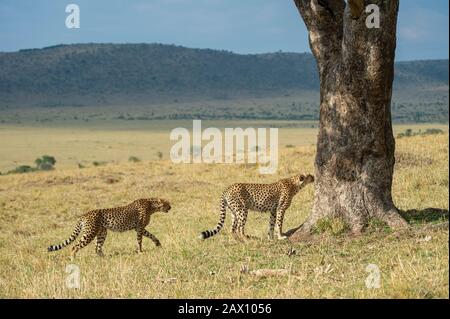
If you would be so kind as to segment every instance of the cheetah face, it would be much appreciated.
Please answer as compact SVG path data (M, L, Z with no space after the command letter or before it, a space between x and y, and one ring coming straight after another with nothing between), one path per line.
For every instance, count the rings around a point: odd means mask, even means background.
M171 206L169 202L163 199L158 199L157 206L158 211L162 211L163 212L168 213L171 208Z
M314 176L310 174L305 175L301 174L299 177L299 187L302 188L308 184L314 182Z

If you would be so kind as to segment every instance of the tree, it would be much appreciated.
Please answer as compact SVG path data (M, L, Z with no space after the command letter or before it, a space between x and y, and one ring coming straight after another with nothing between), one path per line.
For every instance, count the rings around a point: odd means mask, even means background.
M318 220L329 217L342 218L348 225L353 234L360 234L371 218L377 218L385 222L392 228L402 228L408 225L399 213L393 202L391 192L393 174L395 141L393 136L390 110L396 41L396 29L399 0L370 0L370 4L376 5L380 15L380 28L369 28L365 23L370 13L364 13L368 0L314 0L294 0L308 30L310 46L317 62L320 79L320 120L315 163L315 196L312 212L304 224L291 233L290 240L299 240L308 235Z

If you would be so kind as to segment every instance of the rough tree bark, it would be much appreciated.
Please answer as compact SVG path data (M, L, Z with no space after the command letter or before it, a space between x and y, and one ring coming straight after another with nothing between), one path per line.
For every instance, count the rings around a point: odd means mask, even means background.
M384 221L392 228L407 227L407 223L400 215L393 203L391 192L394 163L394 153L395 143L392 130L390 109L394 68L397 20L399 1L395 0L342 0L294 0L308 30L310 46L317 62L320 79L320 125L315 162L315 198L312 212L304 224L299 227L289 238L294 241L300 240L309 233L316 222L323 217L342 217L348 224L352 232L359 235L370 219L375 217ZM366 22L367 14L364 9L368 4L377 4L380 10L380 28L367 29Z

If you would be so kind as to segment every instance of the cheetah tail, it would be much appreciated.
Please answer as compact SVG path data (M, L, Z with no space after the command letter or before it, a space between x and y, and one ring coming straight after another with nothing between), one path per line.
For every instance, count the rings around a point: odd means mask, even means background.
M80 220L77 224L74 230L70 236L70 237L60 244L56 245L49 246L47 249L48 252L56 251L61 249L73 242L82 230L82 221Z
M214 229L201 232L199 238L203 240L213 236L215 235L223 228L225 220L226 214L226 207L227 205L226 200L224 196L223 195L221 199L220 210L220 217L219 222Z

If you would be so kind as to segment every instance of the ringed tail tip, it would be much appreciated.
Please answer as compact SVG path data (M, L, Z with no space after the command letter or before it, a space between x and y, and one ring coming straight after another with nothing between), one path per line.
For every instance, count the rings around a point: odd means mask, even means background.
M204 240L210 237L211 237L210 231L203 231L203 233L202 231L198 237L200 240Z

